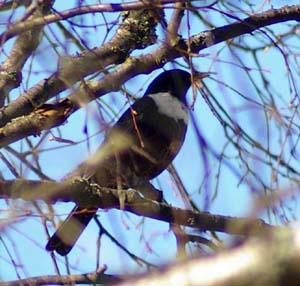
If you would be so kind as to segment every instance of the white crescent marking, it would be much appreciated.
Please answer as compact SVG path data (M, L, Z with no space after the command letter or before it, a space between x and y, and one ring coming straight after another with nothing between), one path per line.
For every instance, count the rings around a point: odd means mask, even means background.
M187 125L188 123L188 111L186 106L177 98L173 96L166 92L165 93L163 92L164 93L149 94L148 96L152 98L158 108L159 113L163 114L171 118L173 118L177 121L179 120L183 120Z

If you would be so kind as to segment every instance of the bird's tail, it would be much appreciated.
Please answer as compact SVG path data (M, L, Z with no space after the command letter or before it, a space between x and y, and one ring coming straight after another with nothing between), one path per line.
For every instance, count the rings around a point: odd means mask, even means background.
M51 251L57 251L60 255L64 256L68 254L71 250L81 234L89 223L96 213L98 209L93 209L81 208L76 206L68 216L65 221L61 224L53 235L48 242L46 246L46 250Z

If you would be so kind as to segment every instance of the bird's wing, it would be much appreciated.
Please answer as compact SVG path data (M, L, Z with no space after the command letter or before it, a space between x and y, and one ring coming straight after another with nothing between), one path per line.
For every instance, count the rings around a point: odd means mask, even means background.
M137 126L137 122L138 123L145 120L145 119L149 118L149 111L154 110L152 109L156 106L153 100L149 97L145 96L135 101L135 103L128 108L125 113L121 116L113 127L112 129L116 128L120 129L125 132L131 133L136 130Z

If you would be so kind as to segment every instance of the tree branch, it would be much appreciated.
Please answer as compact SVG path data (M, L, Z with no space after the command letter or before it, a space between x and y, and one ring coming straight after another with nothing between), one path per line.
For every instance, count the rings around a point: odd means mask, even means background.
M163 9L165 4L180 3L185 3L187 0L161 0L156 3L153 1L135 1L130 3L108 4L103 4L83 6L57 13L38 18L27 22L23 22L23 21L15 23L8 28L4 33L0 34L0 42L3 43L11 38L28 30L37 27L44 26L44 25L63 20L73 17L85 14L106 12L110 12L133 11L143 9L151 9L156 8Z
M136 190L123 190L126 196L124 210L128 211L137 215L146 217L170 223L172 223L198 229L200 231L214 231L242 235L261 235L275 228L260 219L230 217L230 216L215 215L205 212L200 213L196 211L182 209L163 203L144 198L141 194L138 189ZM95 207L105 209L115 208L120 209L119 195L119 191L114 189L106 188L98 186L78 177L75 177L60 183L49 181L21 180L23 179L15 180L0 181L0 197L5 198L20 198L26 200L43 200L48 202L65 201L65 202L72 201L83 207L91 208ZM153 193L157 191L153 186Z
M41 81L9 104L0 110L0 127L4 126L8 122L17 117L26 115L41 106L45 102L84 78L84 77L100 70L101 72L106 67L113 64L124 62L130 52L136 49L141 49L154 43L156 39L155 29L159 15L155 11L143 10L129 12L130 14L123 15L123 20L122 24L110 41L99 47L92 50L86 51L79 55L61 58L58 71L54 73L49 77Z
M0 286L2 285L9 286L16 286L21 285L25 286L52 285L63 285L86 284L91 284L97 283L106 285L110 285L114 284L119 283L125 279L116 276L103 274L107 267L103 267L94 272L89 273L74 275L61 275L59 276L55 275L51 275L35 277L13 281L7 282L0 282Z
M22 80L22 75L21 71L25 63L35 50L38 46L42 38L41 33L43 30L44 24L27 30L18 37L15 42L10 52L5 61L1 64L0 75L0 104L1 108L4 105L5 99L11 90L19 86ZM38 4L31 4L33 5L38 5L32 15L28 17L27 21L32 21L38 17L49 14L52 5L52 1L46 0L48 1L43 1Z
M229 249L218 254L207 257L200 257L188 260L147 274L137 276L117 285L130 285L134 286L141 285L145 286L156 285L167 285L171 286L175 285L208 286L235 285L251 286L256 285L275 285L279 286L294 285L299 285L300 277L299 267L300 261L300 247L299 240L300 234L299 230L286 230L277 230L258 240L250 240L243 245Z
M190 42L192 51L197 52L205 48L219 43L254 31L267 26L283 22L290 21L294 20L300 22L300 5L295 5L293 6L285 6L281 8L277 9L271 9L267 11L261 13L255 14L247 18L238 21L234 23L217 28L210 31L206 31L197 35L193 36ZM185 43L183 42L183 47L185 47Z
M128 278L102 274L105 269L104 267L95 273L89 273L80 275L58 276L44 276L8 282L0 282L0 285L12 286L19 285L43 285L54 284L61 285L79 283L85 284L94 283L114 284L119 282L119 285L141 285L145 286L149 285L193 285L202 286L241 285L247 286L258 285L275 285L282 286L299 284L300 276L299 272L300 256L299 230L277 229L258 239L251 239L242 245L233 247L216 254L205 257L198 257L169 266L154 270L149 273Z
M37 136L44 130L50 129L54 127L62 125L73 111L74 105L67 99L54 104L44 104L39 108L28 115L19 117L12 121L6 124L4 127L0 128L0 147L6 146L13 142L17 141L25 137L30 135Z

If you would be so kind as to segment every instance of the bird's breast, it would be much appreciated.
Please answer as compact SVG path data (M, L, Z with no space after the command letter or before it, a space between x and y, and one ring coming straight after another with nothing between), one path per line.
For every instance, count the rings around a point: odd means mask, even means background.
M150 94L149 97L154 101L157 108L157 112L170 118L174 119L175 121L182 120L183 120L185 124L188 124L188 111L185 105L177 98L166 92L167 93L162 93Z

